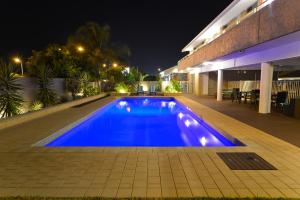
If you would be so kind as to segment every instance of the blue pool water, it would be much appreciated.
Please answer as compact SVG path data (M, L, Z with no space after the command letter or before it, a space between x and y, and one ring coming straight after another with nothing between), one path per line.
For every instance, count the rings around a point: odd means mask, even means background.
M128 97L117 100L98 110L88 118L76 126L46 145L47 146L79 146L102 147L136 147L140 146L151 147L170 147L199 146L237 146L208 125L198 117L188 108L177 101L173 98L150 98L140 97L132 98Z

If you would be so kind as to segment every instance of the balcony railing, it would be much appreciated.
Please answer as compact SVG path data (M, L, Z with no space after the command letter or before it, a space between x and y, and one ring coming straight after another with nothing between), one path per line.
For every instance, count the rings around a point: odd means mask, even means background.
M269 0L254 9L252 13L243 18L236 25L229 28L223 33L213 40L199 48L183 58L178 62L179 70L195 66L204 62L212 60L237 51L245 49L263 42L277 38L299 30L300 30L300 12L297 10L300 6L300 0Z
M266 0L261 4L259 5L255 4L251 6L246 10L240 13L237 17L233 18L230 22L222 26L221 30L214 35L213 37L206 40L202 43L197 46L192 52L196 51L207 44L211 42L223 34L230 30L234 27L238 25L243 21L254 14L258 11L272 3L275 0Z

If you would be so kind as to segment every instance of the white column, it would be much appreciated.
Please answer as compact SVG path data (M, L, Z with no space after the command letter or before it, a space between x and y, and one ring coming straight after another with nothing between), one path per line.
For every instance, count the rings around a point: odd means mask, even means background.
M219 69L218 72L217 88L217 101L222 101L223 97L222 98L223 83L223 70L221 69Z
M192 78L193 80L193 75L190 73L188 73L188 93L193 93L193 83Z
M202 95L208 95L209 78L209 73L207 72L208 73L204 73L200 74L202 75Z
M194 78L195 76L194 83L194 94L198 96L200 95L199 92L199 73L195 73Z
M261 113L266 114L271 112L271 100L272 84L274 67L271 64L267 63L261 63L261 73L260 88L259 107L259 113Z

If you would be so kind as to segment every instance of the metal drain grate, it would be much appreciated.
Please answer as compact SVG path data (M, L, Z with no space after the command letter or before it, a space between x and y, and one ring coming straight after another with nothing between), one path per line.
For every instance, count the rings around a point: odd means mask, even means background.
M233 152L235 153L217 153L218 155L226 164L231 170L277 170L274 166L269 163L255 153L243 152L237 152L239 153Z

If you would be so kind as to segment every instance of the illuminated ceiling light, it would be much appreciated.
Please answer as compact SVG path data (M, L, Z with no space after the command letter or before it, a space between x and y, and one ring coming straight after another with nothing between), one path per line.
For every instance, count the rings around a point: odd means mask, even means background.
M206 62L208 61L201 63L205 66L211 65L213 63L211 62Z

